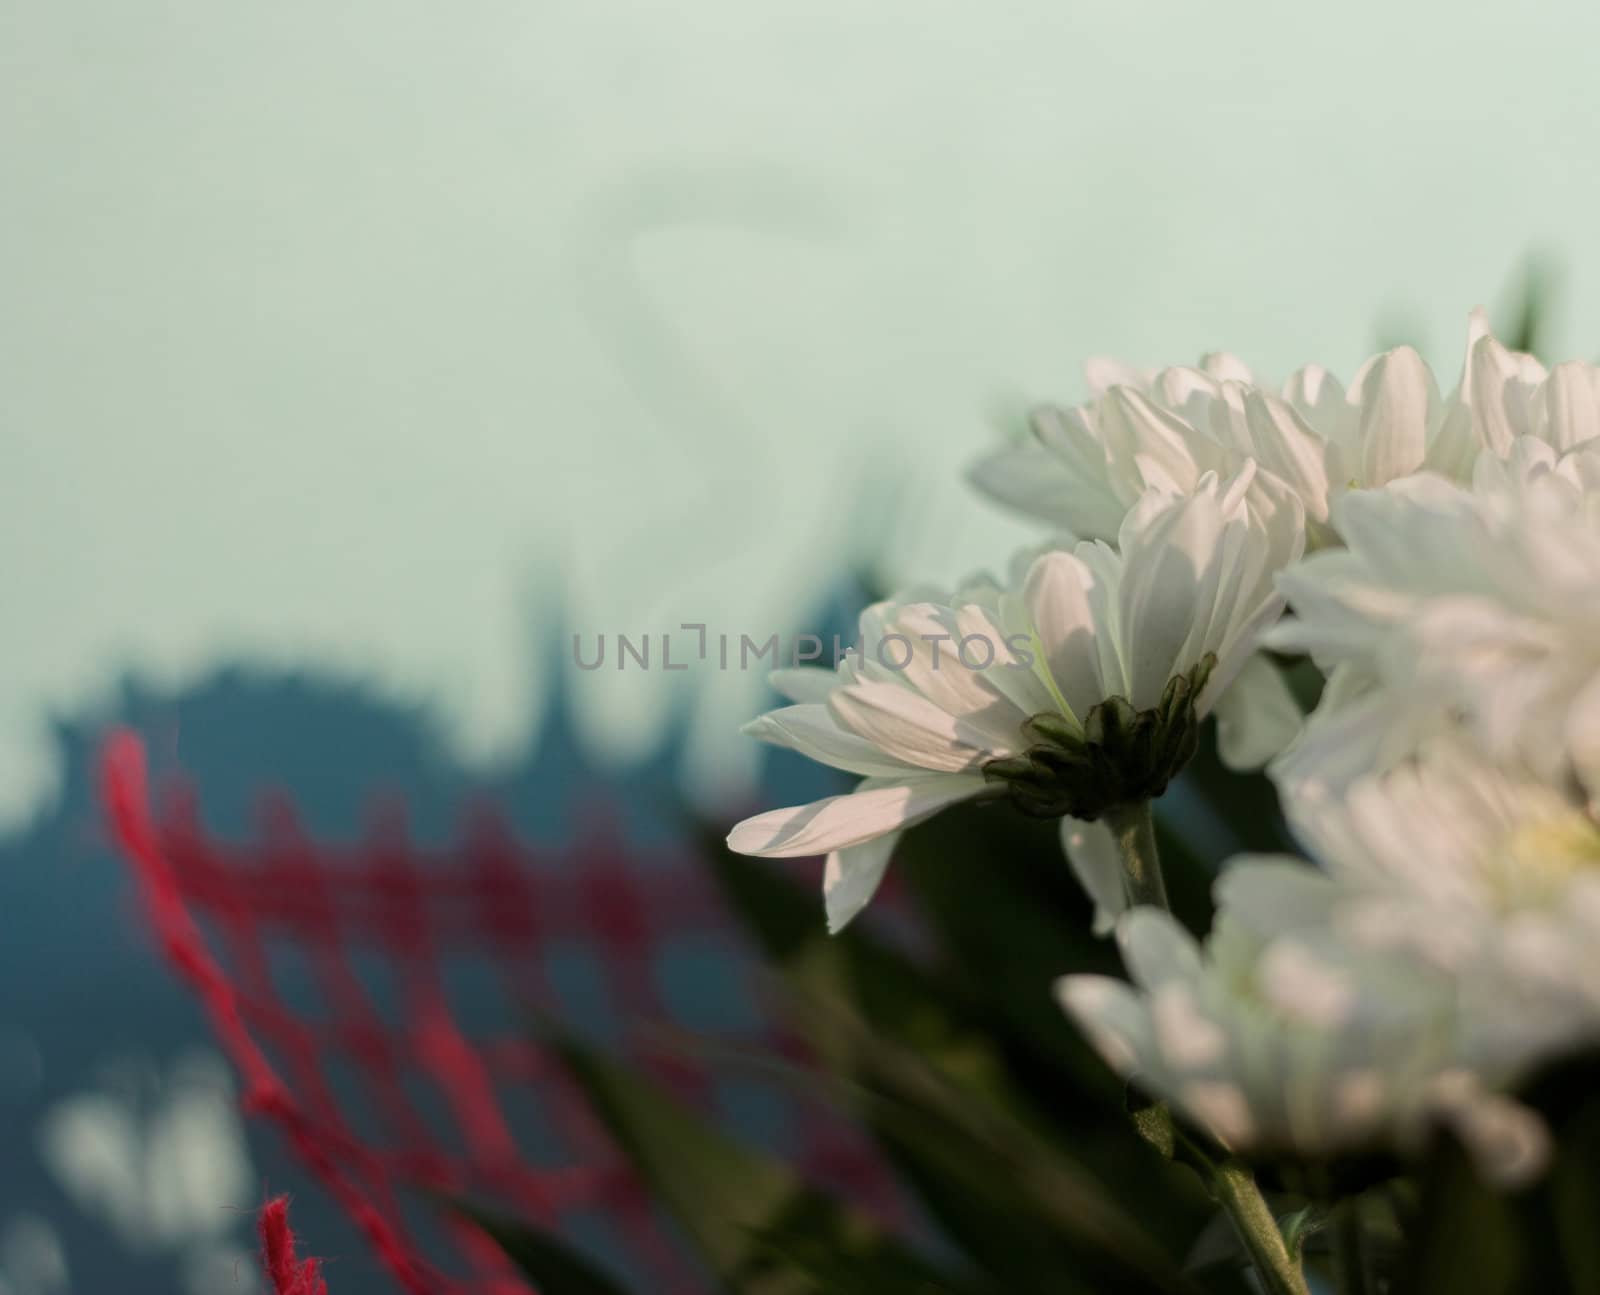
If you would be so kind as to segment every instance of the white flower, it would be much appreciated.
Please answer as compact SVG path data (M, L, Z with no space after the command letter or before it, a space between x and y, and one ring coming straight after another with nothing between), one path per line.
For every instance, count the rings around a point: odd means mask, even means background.
M1532 436L1561 454L1600 436L1600 367L1581 361L1567 361L1547 370L1534 356L1510 351L1491 336L1484 312L1480 309L1472 314L1467 361L1454 403L1468 413L1458 442L1466 453L1453 465L1458 479L1469 473L1483 449L1502 459L1509 454L1516 439Z
M1334 936L1327 919L1339 892L1332 880L1294 861L1244 861L1232 865L1218 885L1219 916L1203 948L1164 910L1135 908L1118 922L1118 937L1133 984L1102 976L1072 974L1057 982L1058 998L1111 1067L1154 1097L1166 1100L1230 1152L1320 1158L1391 1148L1412 1152L1437 1122L1452 1123L1488 1172L1505 1181L1522 1180L1546 1159L1548 1133L1533 1114L1484 1088L1454 1061L1451 1002L1447 979L1416 974L1409 962L1356 953Z
M1419 964L1450 976L1458 1004L1461 1059L1498 1083L1514 1082L1540 1060L1600 1039L1600 826L1581 804L1528 774L1487 764L1456 738L1429 742L1413 761L1356 780L1340 795L1313 779L1299 783L1285 799L1285 810L1297 835L1340 887L1333 923L1350 946L1408 954Z
M781 671L774 682L796 703L758 718L747 731L865 779L853 793L757 816L736 826L729 846L742 853L778 856L829 854L824 883L830 927L837 931L867 903L885 872L898 832L954 802L1000 791L1035 797L1034 812L1059 794L1081 800L1069 770L1083 766L1113 780L1124 771L1096 742L1103 727L1125 722L1149 723L1150 735L1180 743L1239 669L1262 625L1279 615L1274 575L1301 552L1303 527L1297 504L1264 509L1250 491L1255 471L1249 465L1225 483L1207 474L1184 496L1150 492L1122 521L1117 549L1096 541L1044 553L1012 587L976 586L948 600L877 604L862 615L860 654L849 654L836 671ZM1145 757L1175 754L1159 742Z
M1510 351L1492 337L1483 310L1471 314L1465 363L1459 387L1444 399L1428 367L1413 349L1403 346L1367 361L1346 389L1321 365L1302 367L1277 393L1258 383L1243 363L1227 355L1207 356L1197 368L1174 367L1150 375L1100 361L1088 368L1093 399L1073 409L1045 407L1034 413L1030 442L991 453L974 466L971 479L985 492L1016 509L1087 537L1110 538L1124 512L1147 488L1188 489L1206 470L1228 474L1249 458L1262 468L1259 490L1288 489L1301 499L1312 547L1338 542L1333 504L1349 489L1378 487L1426 469L1465 481L1482 450L1504 457L1519 436L1530 436L1564 452L1600 434L1600 368L1577 362L1547 372L1533 357Z
M1308 652L1340 685L1312 718L1301 750L1290 753L1291 783L1323 761L1344 764L1350 772L1383 767L1441 729L1461 723L1497 759L1523 763L1551 784L1575 777L1593 794L1600 791L1600 507L1583 485L1593 453L1579 450L1559 461L1549 450L1524 440L1505 463L1486 458L1473 491L1427 475L1343 499L1335 513L1348 548L1313 555L1280 578L1294 614L1265 636L1276 647Z
M1230 476L1251 460L1263 469L1255 488L1269 495L1292 491L1289 479L1301 474L1290 465L1294 457L1316 457L1288 407L1275 399L1271 407L1243 363L1229 355L1209 355L1196 368L1174 367L1148 375L1099 359L1086 366L1093 399L1075 408L1041 407L1030 417L1031 441L991 452L975 464L969 477L979 489L1012 508L1086 538L1113 540L1127 511L1149 490L1188 491L1208 471ZM1313 507L1325 510L1326 484L1296 492L1311 519Z

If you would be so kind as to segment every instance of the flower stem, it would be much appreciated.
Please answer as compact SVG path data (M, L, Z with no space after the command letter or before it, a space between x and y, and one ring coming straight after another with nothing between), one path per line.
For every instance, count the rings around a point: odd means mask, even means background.
M1290 1254L1276 1220L1249 1170L1231 1159L1215 1167L1211 1183L1212 1189L1234 1226L1261 1279L1265 1291L1270 1295L1308 1295L1308 1287L1299 1266Z
M1259 1275L1267 1295L1308 1295L1308 1288L1298 1262L1291 1255L1273 1213L1248 1168L1231 1160L1211 1166L1211 1189L1232 1222ZM1149 800L1112 807L1104 818L1118 845L1127 897L1131 905L1149 905L1170 911L1155 837L1153 818ZM1350 1288L1362 1295L1361 1288Z
M1150 905L1165 909L1169 907L1155 839L1153 819L1149 800L1111 807L1104 815L1106 824L1116 840L1121 858L1125 889L1130 905Z
M1358 1200L1352 1199L1340 1203L1333 1212L1333 1229L1332 1240L1337 1288L1341 1295L1368 1295L1369 1287L1364 1254Z

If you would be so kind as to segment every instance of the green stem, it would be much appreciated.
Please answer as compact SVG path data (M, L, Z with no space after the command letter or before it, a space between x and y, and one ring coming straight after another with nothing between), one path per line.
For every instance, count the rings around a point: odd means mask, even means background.
M1235 1227L1269 1295L1310 1295L1298 1262L1291 1256L1273 1213L1248 1168L1230 1160L1212 1169L1212 1190ZM1149 800L1111 807L1104 818L1119 847L1126 895L1131 905L1149 905L1170 911L1161 868Z
M1298 1265L1290 1254L1276 1220L1249 1170L1235 1161L1228 1161L1215 1167L1210 1186L1232 1222L1259 1275L1267 1295L1309 1295L1308 1287Z
M1111 807L1104 814L1105 821L1117 842L1122 861L1124 885L1130 905L1150 905L1165 909L1169 908L1155 837L1153 819L1149 800Z
M1332 1240L1337 1288L1341 1295L1368 1295L1370 1288L1366 1269L1358 1201L1353 1199L1342 1202L1334 1209L1332 1223Z

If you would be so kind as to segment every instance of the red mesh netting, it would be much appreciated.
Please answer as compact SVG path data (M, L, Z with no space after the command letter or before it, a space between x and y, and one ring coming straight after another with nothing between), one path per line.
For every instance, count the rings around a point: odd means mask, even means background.
M275 1295L329 1295L327 1286L321 1275L321 1262L315 1258L299 1259L296 1253L296 1241L288 1220L288 1199L280 1195L264 1204L259 1213L257 1225L260 1240L263 1271Z
M544 953L558 943L593 951L605 1016L619 1024L619 1051L644 1064L649 1026L671 1020L660 984L661 951L685 939L749 960L694 859L679 847L640 852L599 834L559 851L530 850L487 814L480 814L459 845L437 851L413 847L394 820L354 847L332 848L307 841L286 801L267 806L259 844L226 846L205 834L191 796L177 791L157 818L149 807L143 746L131 732L117 732L103 747L103 793L116 841L132 867L147 915L165 957L200 997L219 1041L243 1077L245 1109L275 1124L303 1164L349 1214L404 1291L502 1295L526 1292L491 1242L466 1224L445 1224L447 1242L432 1240L436 1208L418 1224L419 1189L469 1193L557 1229L574 1216L603 1218L632 1270L645 1275L653 1292L695 1291L704 1284L562 1069L517 1030L527 1005L561 1015L564 1005ZM784 1115L800 1172L892 1213L892 1189L869 1149L849 1128L820 1109L795 1102ZM467 1004L449 974L458 958L489 964L500 1008L495 1026L478 1033L461 1026L465 1007L484 1016L480 981ZM711 1078L679 1057L663 1075L680 1096L707 1108ZM543 1133L535 1156L507 1113L515 1102L533 1104ZM303 968L297 997L279 986L285 951ZM386 1003L375 985L375 963L394 992Z

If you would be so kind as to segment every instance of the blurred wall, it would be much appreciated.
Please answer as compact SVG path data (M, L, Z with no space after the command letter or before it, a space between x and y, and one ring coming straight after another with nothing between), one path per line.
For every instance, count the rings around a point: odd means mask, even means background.
M320 665L363 676L396 701L436 707L461 755L490 760L523 742L539 691L524 627L537 591L563 586L574 623L589 632L658 631L692 619L735 631L787 629L854 548L883 547L895 575L947 578L1001 556L1021 531L966 495L957 469L1027 397L1079 394L1078 362L1097 351L1155 364L1226 346L1271 371L1317 356L1347 370L1382 336L1415 336L1452 381L1467 309L1500 293L1529 248L1551 248L1565 275L1554 343L1592 354L1600 340L1593 6L1281 5L841 3L376 3L0 0L0 607L0 821L15 824L53 785L46 716L91 711L124 666L161 688L186 684L220 661ZM576 680L589 733L602 746L643 750L668 712L673 676L601 672ZM704 679L694 767L727 774L745 757L733 730L760 688L756 676Z

